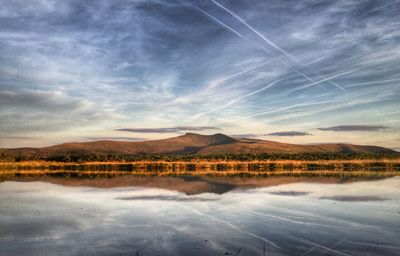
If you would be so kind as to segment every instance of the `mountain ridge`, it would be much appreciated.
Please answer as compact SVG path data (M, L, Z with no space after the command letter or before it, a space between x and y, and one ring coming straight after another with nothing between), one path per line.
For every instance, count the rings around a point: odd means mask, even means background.
M70 142L42 148L23 148L1 149L0 152L12 155L34 155L47 156L65 154L137 154L141 153L152 154L238 154L285 153L289 154L302 153L395 153L396 151L387 148L376 146L357 145L340 143L334 144L319 144L305 145L284 143L266 140L241 138L233 138L221 133L210 135L203 135L195 133L188 133L175 137L157 140L141 141L132 142L128 141L123 141L103 140L87 142Z

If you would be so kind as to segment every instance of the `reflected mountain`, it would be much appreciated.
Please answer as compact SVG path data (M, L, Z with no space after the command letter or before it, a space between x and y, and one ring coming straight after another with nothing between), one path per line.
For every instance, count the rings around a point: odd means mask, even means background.
M232 190L239 189L259 188L275 186L294 183L317 183L328 184L345 183L370 180L378 180L383 178L359 177L348 177L344 178L332 177L290 177L286 176L270 177L236 177L238 176L228 177L189 176L175 177L143 176L121 176L111 177L81 178L77 177L71 178L47 176L28 177L14 177L7 180L16 181L38 181L70 187L116 188L129 187L157 188L181 192L187 195L193 195L205 193L223 194ZM297 196L306 195L307 192L285 191L274 191L270 194L280 195Z

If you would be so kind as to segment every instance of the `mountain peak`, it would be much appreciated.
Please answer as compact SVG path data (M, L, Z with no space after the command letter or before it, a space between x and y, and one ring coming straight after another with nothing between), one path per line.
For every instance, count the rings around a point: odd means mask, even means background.
M220 133L215 134L211 135L205 135L194 133L184 133L186 134L181 137L185 137L191 140L200 141L208 145L212 145L227 144L232 143L236 141L236 139L230 137L224 134Z

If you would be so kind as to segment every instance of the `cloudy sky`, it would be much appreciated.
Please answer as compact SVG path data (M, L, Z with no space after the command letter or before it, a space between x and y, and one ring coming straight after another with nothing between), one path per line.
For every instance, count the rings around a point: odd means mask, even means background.
M276 0L258 1L218 0L214 1L158 0L101 0L95 1L73 0L0 0L0 147L43 146L68 141L87 141L101 139L139 140L170 137L187 132L210 134L219 132L227 134L296 143L343 142L362 144L373 144L395 148L400 148L400 1L365 1L354 0L332 1L317 0L287 1Z

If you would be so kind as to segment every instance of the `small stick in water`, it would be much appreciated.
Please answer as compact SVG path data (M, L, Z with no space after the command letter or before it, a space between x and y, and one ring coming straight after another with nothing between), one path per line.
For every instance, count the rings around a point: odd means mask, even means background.
M265 245L265 241L263 244L263 256L265 256L266 249Z
M236 256L238 256L242 248L239 248L239 249L235 255Z

